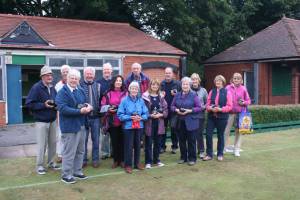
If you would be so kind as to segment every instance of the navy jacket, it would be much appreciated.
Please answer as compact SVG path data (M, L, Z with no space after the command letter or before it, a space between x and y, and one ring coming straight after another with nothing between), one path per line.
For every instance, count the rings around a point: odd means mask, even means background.
M166 82L168 81L164 80L161 83L161 91L165 91L165 99L167 102L169 110L170 110L171 104L173 100L174 96L171 95L171 90L176 89L179 93L181 90L181 82L176 80L171 80L171 82ZM169 112L169 116L171 113L172 112Z
M56 110L51 108L47 108L44 103L48 100L55 100L56 95L56 91L54 87L50 87L50 93L49 95L48 88L42 83L41 79L40 81L34 84L30 90L26 100L25 104L31 111L35 120L39 122L52 122L56 120L56 115L57 111Z
M81 126L84 126L85 120L85 115L81 114L78 105L81 104L87 103L83 89L79 87L78 86L77 99L68 87L67 85L64 85L62 89L58 92L56 99L56 103L59 111L60 128L62 133L77 133L81 128Z
M100 110L100 101L101 103L100 91L102 90L102 86L101 84L94 81L91 85L92 85L93 101L94 104L91 106L93 106L93 110L91 114L91 115L88 116L98 117L98 113ZM83 81L79 83L81 84L80 85L84 91L86 98L89 102L88 84L87 82Z

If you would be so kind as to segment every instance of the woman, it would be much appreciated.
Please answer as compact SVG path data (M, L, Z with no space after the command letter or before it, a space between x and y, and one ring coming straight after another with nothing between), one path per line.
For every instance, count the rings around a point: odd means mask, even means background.
M161 167L165 165L160 161L159 157L160 149L160 145L163 133L165 135L164 117L165 119L168 115L168 110L167 103L163 97L159 93L160 82L156 79L151 80L149 90L144 93L142 97L144 100L147 107L150 112L149 118L145 124L145 131L146 135L145 140L145 159L146 169L150 169L152 164L156 165ZM152 149L152 143L154 146Z
M124 165L124 158L123 143L124 143L122 130L122 126L121 122L116 113L119 105L122 99L126 96L127 92L126 91L123 76L119 75L113 78L111 83L110 88L106 94L102 97L101 104L103 106L109 106L108 112L105 114L103 122L103 126L110 134L112 145L112 149L114 153L113 158L113 162L112 167L113 169L119 166L123 167Z
M239 114L242 110L247 108L247 106L251 104L251 101L248 93L246 87L242 86L243 82L242 75L239 73L234 73L232 79L232 84L231 84L226 87L227 91L231 93L233 101L233 107L230 113L225 131L225 135L226 141L224 150L226 151L224 152L230 152L229 139L230 131L234 123L235 123L235 132L234 151L234 155L238 157L240 156L241 136L241 135L238 131L237 125L238 121L238 116Z
M218 141L217 144L217 157L218 161L223 161L224 137L224 133L228 118L228 114L232 108L232 97L230 92L227 92L226 88L224 88L226 81L222 75L217 75L214 80L215 87L209 93L206 107L208 114L208 119L206 133L206 145L207 147L206 152L206 156L203 160L205 161L212 160L213 156L213 132L215 127L217 130Z
M177 93L174 98L171 105L171 110L176 113L177 119L174 124L174 118L172 125L176 129L179 140L179 144L181 156L178 164L182 164L186 162L190 165L194 165L196 162L196 134L199 127L199 112L201 112L201 104L200 100L196 94L196 93L192 91L190 86L191 82L191 78L185 77L181 79L182 87L182 91ZM175 127L174 126L175 123Z
M202 104L201 105L202 110L203 111L199 112L200 123L199 121L199 128L197 132L196 138L197 142L197 148L200 159L203 159L205 155L204 154L205 150L204 146L203 131L204 127L205 111L205 105L207 101L207 98L208 94L205 88L201 87L200 82L201 84L201 80L198 74L197 73L193 73L191 76L192 84L192 90L196 93Z
M140 163L140 146L141 136L143 132L144 123L148 118L149 113L147 108L143 100L139 95L139 85L137 82L133 81L128 88L129 95L122 100L117 111L117 115L123 124L124 140L124 156L125 172L132 174L132 155L134 149L134 168L141 170L145 169Z

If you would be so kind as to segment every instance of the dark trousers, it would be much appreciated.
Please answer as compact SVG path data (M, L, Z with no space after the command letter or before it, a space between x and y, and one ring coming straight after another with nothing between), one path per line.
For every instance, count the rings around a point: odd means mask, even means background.
M199 130L198 128L196 136L197 144L197 150L198 154L203 153L204 153L205 149L204 144L203 132L204 128L204 118L202 119L201 117L199 125Z
M140 144L141 138L139 137L141 137L143 130L144 129L123 129L124 135L124 159L125 167L132 167L132 158L134 153L134 167L136 167L140 162L140 148L141 142Z
M91 132L92 146L92 159L93 163L98 163L99 161L99 151L100 133L100 122L99 118L88 118L87 120L86 129L85 148L84 158L84 162L85 164L88 160L88 148L87 148L89 136L89 132Z
M167 129L169 123L170 125L170 120L171 120L170 116L164 120L165 127L166 131L166 134L162 135L161 144L161 149L166 149L166 145ZM177 149L178 147L178 137L176 133L176 130L173 128L171 128L171 139L172 143L171 148L173 149Z
M159 157L160 145L161 135L158 135L158 122L157 120L153 120L152 123L151 136L146 136L145 141L145 163L148 164L157 164L159 161L160 163ZM153 149L152 147L153 144Z
M184 121L180 121L180 128L178 131L179 144L181 156L180 159L186 161L196 161L196 131L188 131L187 129Z
M122 126L117 126L119 127L113 127L109 128L109 131L111 139L112 146L113 158L114 162L118 162L119 163L124 162L124 135L122 131Z
M217 135L218 139L217 146L217 156L223 156L224 142L224 133L228 118L222 119L214 117L208 117L208 120L206 132L206 147L207 145L206 153L208 156L213 157L213 132L216 127L217 131Z

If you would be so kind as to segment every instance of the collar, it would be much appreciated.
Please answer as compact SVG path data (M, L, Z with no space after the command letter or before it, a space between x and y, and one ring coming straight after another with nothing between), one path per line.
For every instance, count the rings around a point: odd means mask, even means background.
M68 84L66 84L70 91L72 92L76 89L78 89L78 87L74 88L73 88Z

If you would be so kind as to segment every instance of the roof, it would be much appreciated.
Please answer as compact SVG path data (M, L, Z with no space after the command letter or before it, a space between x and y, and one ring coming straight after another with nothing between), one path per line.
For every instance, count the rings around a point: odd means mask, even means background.
M212 57L205 61L204 64L212 64L233 62L250 61L269 60L276 59L280 59L300 57L300 20L291 19L284 17L281 20L239 43Z
M0 14L0 39L6 36L10 33L23 22L26 21L38 34L42 38L47 41L50 45L36 45L4 44L0 44L0 48L29 49L61 50L78 51L101 52L133 53L144 54L181 55L186 55L185 52L153 37L131 26L127 23L117 23L97 21L65 19L41 17L4 14Z

